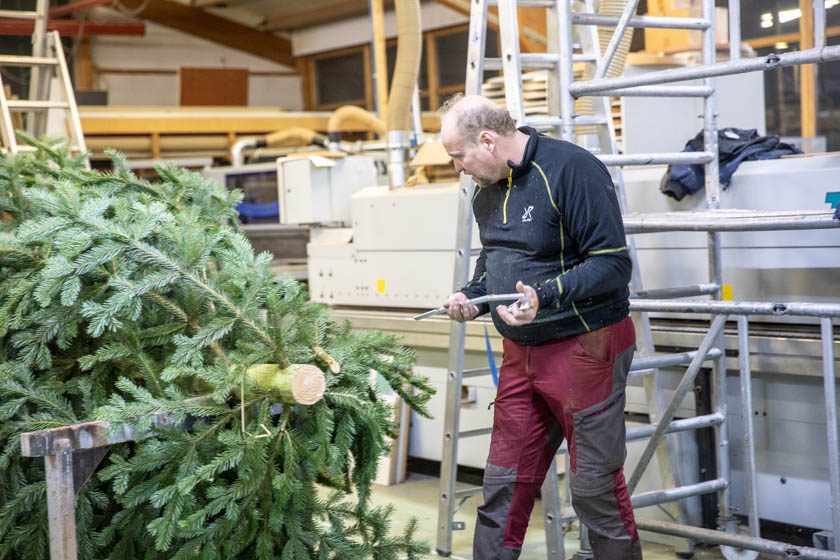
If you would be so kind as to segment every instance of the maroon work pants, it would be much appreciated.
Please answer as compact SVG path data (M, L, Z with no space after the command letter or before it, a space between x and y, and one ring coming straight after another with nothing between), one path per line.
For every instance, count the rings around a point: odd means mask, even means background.
M484 505L479 506L474 541L474 560L514 560L519 556L536 494L563 438L567 439L570 456L572 504L579 518L590 530L590 541L597 560L642 559L631 505L623 474L623 463L626 455L624 413L626 381L635 346L633 321L629 318L594 331L537 346L523 346L506 339L495 406L492 439L483 483Z

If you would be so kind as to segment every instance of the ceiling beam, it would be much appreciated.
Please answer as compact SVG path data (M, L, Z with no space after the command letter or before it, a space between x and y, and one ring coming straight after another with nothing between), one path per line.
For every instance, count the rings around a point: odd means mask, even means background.
M525 52L546 52L546 21L544 8L527 8L517 7L519 30L520 48ZM437 0L437 2L463 15L470 16L470 0ZM490 7L488 11L487 26L499 32L498 19L498 11L496 7Z
M149 21L231 48L295 68L297 67L292 51L291 41L268 32L261 31L206 12L198 8L188 6L169 0L121 0L121 4L128 10L140 10L135 17Z
M369 11L369 0L333 0L335 1L310 6L305 2L299 2L297 7L291 10L280 13L267 18L263 27L268 30L294 30L337 21L353 17L367 15ZM389 4L394 4L386 1L386 10Z
M78 20L68 19L70 20L49 20L47 24L47 31L57 31L64 37L104 35L141 36L145 35L145 23L132 21L105 23L82 22ZM34 22L17 19L8 19L2 18L0 22L0 35L9 35L24 36L33 34Z
M191 0L191 5L196 8L215 7L235 7L244 5L249 3L253 0Z

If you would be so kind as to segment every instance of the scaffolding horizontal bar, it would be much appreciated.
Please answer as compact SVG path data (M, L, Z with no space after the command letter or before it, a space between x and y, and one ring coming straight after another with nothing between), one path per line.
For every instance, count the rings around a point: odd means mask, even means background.
M764 302L693 301L689 300L678 301L662 300L635 300L630 302L630 310L642 312L694 313L711 314L742 315L790 316L813 317L840 317L840 304L797 302L784 303Z
M23 100L8 100L7 105L10 110L19 112L30 111L56 109L66 109L70 107L69 103L58 101Z
M633 97L708 97L713 94L714 88L707 86L680 86L657 85L653 86L642 86L630 88L624 88L611 90L607 92L597 92L590 95L594 97L616 96Z
M679 487L652 491L638 494L631 496L631 502L634 508L641 508L664 503L675 501L686 498L715 492L728 486L726 480L720 478L712 480Z
M634 359L629 371L634 372L659 368L676 366L688 364L696 355L698 351L691 351L687 352L671 354ZM721 356L721 350L713 347L708 353L706 357L707 361Z
M673 153L626 154L596 155L606 166L644 165L667 164L703 164L713 160L715 156L708 152L677 152Z
M659 28L674 29L697 30L704 30L710 28L710 23L707 19L697 18L667 17L651 16L633 16L628 23L628 27L639 28ZM571 13L572 24L585 25L610 26L616 26L619 20L619 16L615 16L592 13Z
M552 8L557 7L557 0L516 0L515 4L517 8L522 7L533 7ZM490 6L498 5L498 0L488 0L487 4Z
M646 290L636 292L631 294L631 299L667 299L714 294L719 290L720 286L712 283L706 283L689 286Z
M520 57L521 68L526 69L553 69L559 63L560 59L559 55L555 54L541 53L522 53ZM494 71L503 70L503 60L499 58L485 58L483 63L485 71Z
M460 498L472 496L478 494L482 493L482 487L478 486L474 487L471 487L455 491L455 497Z
M488 434L492 433L492 427L484 428L462 431L458 433L458 437L461 438L477 437Z
M123 442L140 440L149 437L149 432L139 432L129 425L123 425L116 431L110 430L107 421L92 421L21 434L21 455L25 457L37 457L50 455L54 453L56 442L63 440L68 440L73 451L78 451L103 447ZM153 416L151 420L151 428L172 427L177 424L170 416L162 414Z
M58 64L58 59L53 57L38 57L14 55L0 55L0 66L5 67L20 67L43 66L53 66Z
M39 13L34 11L16 10L0 10L0 18L16 19L31 20L36 20L40 17Z
M573 82L569 87L569 91L573 96L578 97L598 92L607 92L614 89L676 82L759 71L771 70L777 68L803 64L828 62L840 59L840 45L779 54L774 53L761 57L742 58L710 65L702 65L651 72L636 76L630 76Z
M635 521L637 529L687 538L707 543L730 546L735 548L753 550L763 553L781 556L787 558L800 558L810 560L840 560L840 553L785 543L738 534L708 529L637 517Z
M629 234L652 233L674 231L698 231L702 232L719 231L762 231L827 229L840 227L840 220L833 219L833 211L762 211L740 210L709 210L694 212L634 213L623 215L625 232Z
M691 418L672 421L664 433L668 434L701 429L720 425L724 420L724 416L718 412L706 415ZM626 436L626 441L636 441L649 438L655 431L656 425L652 424L650 425L627 429Z
M478 368L474 369L464 370L462 373L462 379L477 377L488 375L491 373L490 368Z

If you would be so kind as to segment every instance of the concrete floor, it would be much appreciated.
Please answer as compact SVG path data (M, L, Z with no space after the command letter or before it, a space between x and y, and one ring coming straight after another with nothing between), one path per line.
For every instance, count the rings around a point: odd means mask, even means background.
M428 541L433 552L429 559L439 558L434 554L436 539L437 515L439 484L438 478L414 474L410 474L407 481L401 484L388 487L375 485L373 493L373 500L377 505L394 504L395 512L392 522L392 531L400 532L410 517L418 518L419 525L418 538ZM467 500L456 514L455 520L466 522L466 531L454 531L451 559L456 560L472 560L472 532L474 528L476 509L480 502L480 495ZM542 503L538 500L533 513L520 560L546 560L546 555ZM672 547L645 541L643 536L643 552L645 560L673 560L677 557ZM718 560L723 558L718 548L699 545L695 549L694 558L698 560ZM579 548L577 523L566 535L565 542L566 558L570 558Z

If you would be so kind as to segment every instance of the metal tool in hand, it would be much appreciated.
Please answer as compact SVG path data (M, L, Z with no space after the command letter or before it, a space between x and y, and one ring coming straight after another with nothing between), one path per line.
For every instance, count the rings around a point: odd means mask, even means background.
M508 307L511 311L513 307L517 302L523 302L519 309L524 310L530 309L530 303L525 294L519 293L513 293L507 294L487 295L467 300L458 304L462 306L477 305L492 302L502 302L514 300ZM424 319L435 315L446 314L448 310L448 306L444 306L429 311L413 317L416 320Z

